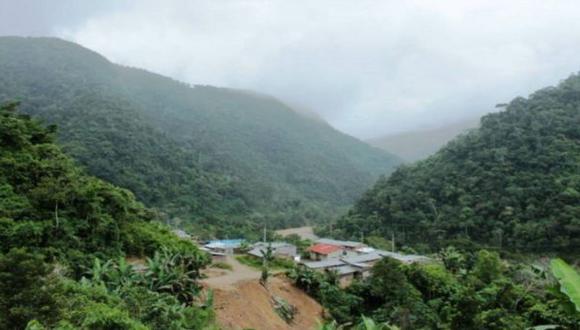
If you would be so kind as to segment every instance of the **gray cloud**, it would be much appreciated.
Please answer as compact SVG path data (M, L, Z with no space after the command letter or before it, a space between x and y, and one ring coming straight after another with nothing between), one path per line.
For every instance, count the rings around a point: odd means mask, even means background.
M121 10L127 3L122 1L110 0L89 1L77 0L0 0L0 35L44 36L53 35L57 26L74 26L83 24L86 19L98 14L103 14L115 10Z
M308 0L282 1L213 1L144 0L125 2L121 5L102 7L81 7L81 20L53 22L50 33L72 40L100 52L115 62L144 68L196 84L207 84L255 90L276 96L291 103L313 110L336 127L348 133L364 138L423 127L431 127L492 111L494 105L554 83L580 68L580 19L580 4L576 1L502 1L496 0L444 1Z

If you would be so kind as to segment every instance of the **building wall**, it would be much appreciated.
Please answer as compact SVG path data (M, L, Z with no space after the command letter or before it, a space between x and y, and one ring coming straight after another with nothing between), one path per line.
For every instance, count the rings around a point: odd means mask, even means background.
M281 257L285 257L292 258L297 255L297 250L296 246L282 246L284 247L277 248L275 252L276 255Z
M340 277L339 282L339 286L342 288L344 288L350 285L352 282L354 278L354 275L352 274L347 274L349 275L344 275Z

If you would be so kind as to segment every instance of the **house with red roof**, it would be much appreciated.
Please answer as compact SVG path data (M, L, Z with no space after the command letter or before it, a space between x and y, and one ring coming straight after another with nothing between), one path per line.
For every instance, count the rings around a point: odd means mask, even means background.
M308 251L310 254L310 260L325 260L333 258L337 258L343 255L344 248L340 246L322 243L318 243L310 247Z

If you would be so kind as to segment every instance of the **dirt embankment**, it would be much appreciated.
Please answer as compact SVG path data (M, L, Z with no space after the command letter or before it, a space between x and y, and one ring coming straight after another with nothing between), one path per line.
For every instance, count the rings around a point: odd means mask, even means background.
M315 328L318 320L322 319L323 308L303 291L297 288L282 274L271 276L268 282L267 289L259 283L260 271L242 264L236 260L234 256L228 256L225 262L231 266L231 270L211 268L203 272L208 277L200 282L205 286L214 290L214 304L217 320L220 327L227 330L234 329L278 330L291 329L309 330ZM278 315L274 307L274 297L282 298L292 305L296 307L297 311L292 322L289 324Z
M236 283L234 289L214 288L214 303L218 324L224 329L239 329L274 330L295 329L306 330L315 328L318 320L322 319L323 309L317 302L301 290L295 287L281 275L270 279L268 285L268 289L264 288L257 280L249 280ZM296 307L297 311L292 322L288 324L276 313L273 303L274 296L285 299L288 303Z

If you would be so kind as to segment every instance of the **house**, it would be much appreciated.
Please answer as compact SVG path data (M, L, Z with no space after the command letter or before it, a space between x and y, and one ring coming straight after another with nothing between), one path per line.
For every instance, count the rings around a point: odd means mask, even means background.
M404 255L399 253L387 251L380 250L376 250L376 253L382 256L383 257L390 257L399 261L406 264L421 263L428 263L434 261L430 258L425 256L417 255Z
M368 277L373 266L379 261L386 257L394 258L405 264L430 262L432 259L424 256L416 255L405 255L397 253L369 248L356 248L359 252L350 254L345 250L335 245L324 244L317 244L310 249L311 254L315 252L311 250L319 245L321 245L325 248L315 248L317 252L328 252L333 251L332 253L327 253L325 258L317 259L313 258L314 261L300 263L305 267L312 270L322 272L336 272L339 278L340 285L344 287L350 284L353 279ZM326 248L328 246L334 247L334 249ZM334 251L340 251L338 254Z
M340 259L347 264L359 267L364 267L369 268L371 267L377 262L383 258L384 257L377 253L371 253L352 256L347 256Z
M310 254L310 260L322 260L341 257L345 250L341 246L328 244L319 243L312 246L307 250Z
M201 250L207 253L211 256L212 260L212 262L220 262L225 261L227 256L226 254L222 252L218 252L213 250L211 250L205 247L200 247L200 251Z
M354 241L347 241L337 240L325 238L322 238L318 240L317 241L318 244L326 244L331 245L338 246L342 248L344 252L344 255L355 255L359 253L358 250L362 249L367 247L367 245L363 243Z
M363 269L356 267L348 265L344 265L333 269L337 274L339 278L339 285L343 288L351 284L354 279L360 278L364 274Z
M301 264L308 268L312 270L327 270L340 267L346 265L343 261L338 258L333 258L319 261L303 262Z
M349 256L341 258L344 263L352 267L355 267L360 271L356 274L365 278L370 275L370 271L374 264L381 260L384 257L376 253L372 252L370 253L353 256Z
M228 239L226 240L213 240L204 245L204 247L211 251L225 254L230 255L239 250L241 246L244 241L243 239Z
M353 265L349 265L339 258L329 259L320 261L306 262L300 263L305 267L312 270L322 272L334 272L338 275L339 282L342 287L346 286L351 283L353 279L363 277L364 268L358 267Z
M294 259L298 255L296 246L292 244L284 242L273 242L269 243L259 242L254 244L253 248L247 254L260 258L262 258L269 245L272 248L273 256L283 258Z

